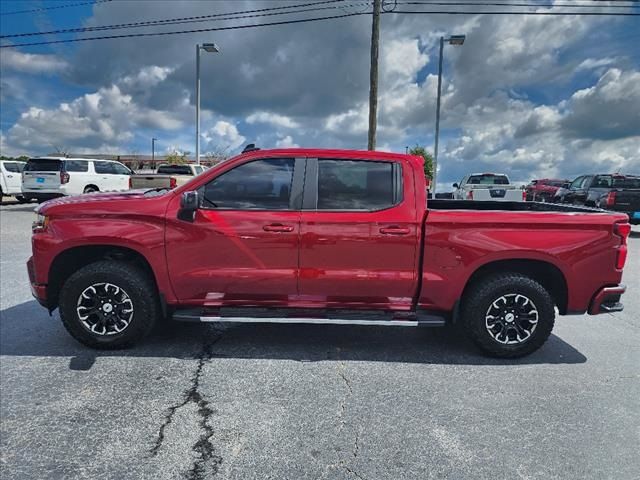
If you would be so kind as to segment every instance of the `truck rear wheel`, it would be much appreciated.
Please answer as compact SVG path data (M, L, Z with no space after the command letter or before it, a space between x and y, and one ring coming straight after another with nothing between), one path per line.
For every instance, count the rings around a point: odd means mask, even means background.
M484 278L475 283L463 301L462 316L465 330L473 342L486 354L497 357L514 358L529 354L541 347L548 338L554 326L555 314L555 305L551 294L539 283L526 275L515 273L503 273Z
M77 271L68 278L61 289L59 302L60 314L64 326L75 339L87 346L98 349L115 349L128 347L141 339L152 330L159 313L157 296L149 292L155 292L154 284L143 271L126 262L105 260L90 264Z

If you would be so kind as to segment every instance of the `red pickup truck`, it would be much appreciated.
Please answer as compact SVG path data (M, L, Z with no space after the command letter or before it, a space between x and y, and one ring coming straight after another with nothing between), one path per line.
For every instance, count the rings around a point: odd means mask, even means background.
M551 334L557 309L561 315L620 311L624 287L620 283L627 252L626 241L631 229L626 215L581 207L538 203L449 200L427 200L422 158L410 155L346 150L284 149L249 152L223 163L174 190L136 191L55 199L39 206L33 229L33 255L27 263L33 294L50 312L59 307L61 319L72 337L94 348L123 348L141 339L161 317L200 322L259 322L409 326L434 326L457 323L487 355L518 357L538 349Z

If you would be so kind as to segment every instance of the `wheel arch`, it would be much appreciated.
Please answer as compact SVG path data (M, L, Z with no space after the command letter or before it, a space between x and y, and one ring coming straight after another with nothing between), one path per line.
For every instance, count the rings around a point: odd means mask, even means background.
M92 188L96 191L100 192L100 190L98 186L94 184L88 184L83 188L83 192L85 192L88 188Z
M529 277L541 284L552 296L559 310L562 315L566 314L568 306L568 287L566 278L564 274L558 267L551 263L543 260L531 259L505 259L503 260L496 260L482 265L475 270L468 279L463 290L461 298L464 301L465 296L474 285L491 275L499 273L519 273Z
M150 263L144 255L131 248L114 245L105 244L103 245L90 245L71 247L59 253L52 262L49 269L47 291L47 295L51 309L55 309L58 305L60 291L68 278L74 273L85 266L100 260L107 260L111 259L128 262L137 266L148 275L153 282L157 292L159 292L156 275Z

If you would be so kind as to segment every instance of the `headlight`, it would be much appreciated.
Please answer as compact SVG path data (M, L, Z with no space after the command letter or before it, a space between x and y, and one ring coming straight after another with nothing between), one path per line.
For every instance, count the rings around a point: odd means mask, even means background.
M45 232L49 222L49 217L46 216L39 213L36 213L36 218L32 224L32 232L35 233Z

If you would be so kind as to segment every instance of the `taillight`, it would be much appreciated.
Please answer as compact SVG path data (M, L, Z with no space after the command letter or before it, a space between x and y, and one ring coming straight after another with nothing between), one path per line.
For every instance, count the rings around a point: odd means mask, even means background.
M170 180L170 189L176 188L177 184L177 181L175 177L171 177Z
M624 268L628 254L627 244L627 240L631 232L631 225L627 223L615 223L614 226L614 233L621 238L621 242L617 252L616 267L618 270L622 270Z
M522 193L522 201L526 201L527 199L527 194L526 190L523 190Z
M132 180L131 176L129 176L128 183L128 188L131 189L132 189Z
M473 191L471 190L467 192L466 199L469 200L473 200L474 198Z
M69 182L70 178L70 176L68 172L60 172L60 182L61 184L65 184Z
M612 191L608 193L608 194L605 201L605 205L608 207L611 207L615 205L616 201L617 192L616 191Z

